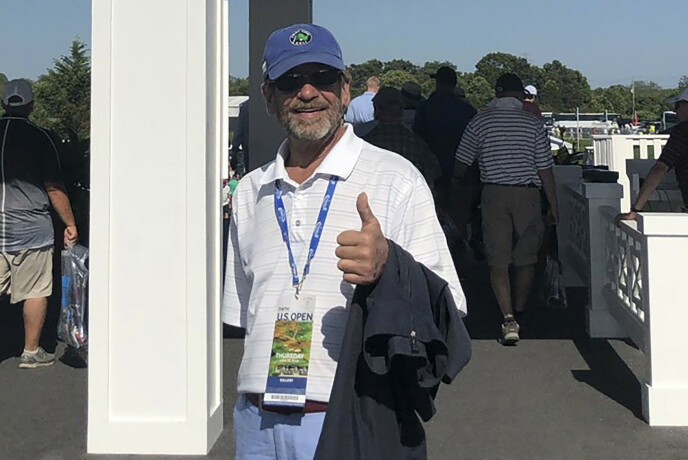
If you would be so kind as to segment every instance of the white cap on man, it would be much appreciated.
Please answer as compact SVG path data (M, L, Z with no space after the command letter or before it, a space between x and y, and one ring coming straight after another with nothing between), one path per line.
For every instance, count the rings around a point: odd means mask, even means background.
M5 105L9 107L14 107L26 105L33 101L33 92L30 83L24 80L18 79L8 81L5 87L2 100Z
M537 89L533 85L529 85L524 88L526 95L533 96L537 96Z

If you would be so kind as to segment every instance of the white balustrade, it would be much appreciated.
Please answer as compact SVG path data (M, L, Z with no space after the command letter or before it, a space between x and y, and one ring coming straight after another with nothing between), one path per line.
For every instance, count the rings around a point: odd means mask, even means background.
M578 185L567 183L565 199L568 214L568 226L565 237L562 264L565 281L578 279L589 288L588 304L586 310L586 328L589 335L594 338L618 338L628 336L610 314L603 296L603 289L606 278L605 249L605 223L601 212L601 208L612 208L618 212L622 186L614 183L582 183ZM577 284L567 284L568 288Z
M688 260L688 214L672 213L640 214L638 222L623 222L617 227L612 220L618 209L611 207L603 207L600 212L605 228L604 232L606 273L603 291L607 309L644 353L646 361L646 375L642 384L643 415L651 426L688 426L688 368L686 360L685 328L688 323L688 300L681 290L685 282L685 267Z
M594 158L595 165L606 165L611 170L619 172L619 182L622 186L624 192L620 207L625 210L629 209L631 205L630 198L630 184L626 172L626 159L657 159L669 136L665 135L592 135Z
M559 208L559 222L557 226L558 246L558 255L563 267L567 267L574 263L570 258L567 248L569 240L572 238L570 231L572 228L571 218L576 218L577 214L572 207L576 202L570 199L567 191L569 186L573 186L577 187L581 182L581 167L570 165L558 165L553 168L555 178L557 199ZM573 270L565 270L563 273L564 285L568 287L582 287L588 284Z

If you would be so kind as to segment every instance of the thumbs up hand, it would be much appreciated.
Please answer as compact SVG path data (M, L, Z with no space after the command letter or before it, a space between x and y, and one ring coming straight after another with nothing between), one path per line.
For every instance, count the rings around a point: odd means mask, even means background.
M356 206L361 220L361 230L348 230L340 233L337 239L338 246L334 254L340 259L337 265L338 269L342 271L344 280L352 284L361 285L373 284L381 275L389 254L389 245L381 230L380 224L368 204L368 197L364 192L358 195Z

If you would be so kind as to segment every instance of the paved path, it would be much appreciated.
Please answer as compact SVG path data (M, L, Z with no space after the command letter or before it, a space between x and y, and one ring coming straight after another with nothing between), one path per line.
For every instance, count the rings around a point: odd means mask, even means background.
M688 458L688 428L650 428L641 418L640 386L635 375L643 374L643 355L629 343L622 341L590 340L584 335L580 297L572 296L574 307L566 311L536 309L524 326L524 339L517 347L505 348L496 342L499 315L479 266L467 281L471 314L467 323L474 339L473 360L452 385L442 387L438 396L438 414L426 425L429 444L429 459L438 459L671 459ZM243 347L240 339L224 339L225 391L225 430L208 457L104 456L85 455L87 371L71 369L60 363L50 368L33 371L16 370L16 357L0 361L0 460L157 459L168 458L193 459L232 459L234 454L231 433L231 410L234 398L235 376Z

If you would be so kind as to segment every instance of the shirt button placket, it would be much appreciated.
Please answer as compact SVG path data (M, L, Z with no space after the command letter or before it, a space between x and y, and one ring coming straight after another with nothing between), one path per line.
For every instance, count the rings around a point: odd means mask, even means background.
M304 198L298 189L294 194L292 206L292 212L291 227L293 230L292 234L295 241L304 241L303 230L301 230L305 227L304 212L303 208L304 204Z

